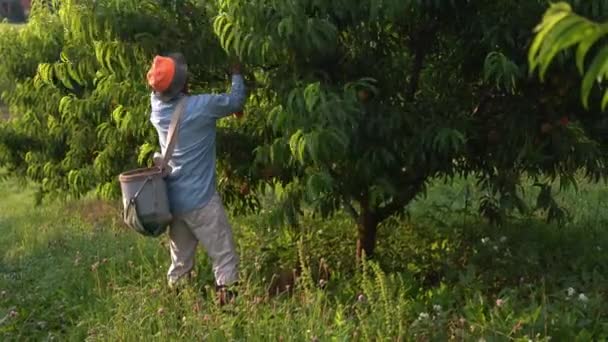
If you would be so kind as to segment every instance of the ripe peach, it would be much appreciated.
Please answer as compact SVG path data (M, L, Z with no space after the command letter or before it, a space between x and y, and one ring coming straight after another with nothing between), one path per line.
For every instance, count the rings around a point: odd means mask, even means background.
M358 99L363 103L367 102L369 99L370 94L369 93L367 90L359 90L357 93Z

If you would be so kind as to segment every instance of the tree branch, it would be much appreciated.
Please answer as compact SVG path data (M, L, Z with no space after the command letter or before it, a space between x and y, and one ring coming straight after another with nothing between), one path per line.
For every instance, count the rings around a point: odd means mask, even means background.
M266 66L262 65L258 66L253 66L255 69L256 67L262 69L264 71L270 71L278 68L282 65L280 64L273 64L275 65L270 65Z
M345 197L344 196L343 200L346 211L354 218L352 219L358 220L360 216L358 212L356 210L352 205L350 201L350 200Z
M437 23L435 22L430 26L422 29L417 32L415 37L411 41L411 47L414 51L414 59L410 73L411 77L406 93L406 97L410 102L414 97L418 89L421 75L424 68L424 61L430 50L431 45L437 31L438 27Z
M408 187L408 189L401 192L399 196L394 197L392 201L386 205L377 209L376 211L378 222L380 222L388 218L401 210L410 202L415 198L422 189L427 180L426 176L420 176L413 180Z
M411 101L414 97L416 92L418 89L419 82L422 70L424 65L424 61L426 54L426 49L420 49L422 50L417 50L415 55L411 73L411 77L407 92L406 93L406 98Z
M488 90L483 94L478 105L472 110L471 115L472 116L474 116L484 111L486 106L494 96L492 92Z

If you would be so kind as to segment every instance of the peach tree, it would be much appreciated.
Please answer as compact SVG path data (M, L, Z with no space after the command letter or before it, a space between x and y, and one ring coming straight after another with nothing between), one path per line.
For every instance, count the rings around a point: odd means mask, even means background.
M223 91L229 84L227 69L229 61L214 35L207 8L190 1L34 1L33 14L26 26L18 29L4 28L0 40L0 50L4 60L0 67L4 84L13 85L4 90L4 97L14 114L10 122L0 123L0 163L14 174L26 177L40 184L40 195L66 195L78 197L92 190L104 198L116 198L119 194L116 177L121 171L150 163L150 155L158 149L156 134L149 123L149 91L144 82L151 55L173 51L183 51L190 65L192 91L210 90ZM242 124L227 119L220 131L223 161L238 165L239 160L250 159L247 148L255 143L254 119ZM242 197L239 192L240 182L234 181L222 187L225 197L243 210L255 205L253 196ZM241 135L240 131L252 131L245 135Z
M566 214L552 198L550 183L559 178L563 186L576 183L575 173L583 170L588 178L597 180L604 176L605 145L600 134L590 127L603 119L599 114L588 120L570 90L575 78L567 74L545 85L528 76L526 53L531 40L533 27L547 6L543 1L514 2L391 0L363 1L311 1L220 0L214 29L224 49L250 64L265 66L256 79L274 106L267 116L268 142L256 149L256 162L268 169L288 214L294 216L301 212L302 202L311 205L314 213L326 216L343 209L351 214L357 227L357 255L373 253L379 224L391 216L399 213L417 196L422 194L431 178L470 175L477 177L488 193L481 201L480 211L492 220L501 221L511 209L544 211L552 220L565 220ZM528 208L521 198L520 180L524 175L536 179L541 190L536 207ZM576 2L583 10L596 10L586 3Z

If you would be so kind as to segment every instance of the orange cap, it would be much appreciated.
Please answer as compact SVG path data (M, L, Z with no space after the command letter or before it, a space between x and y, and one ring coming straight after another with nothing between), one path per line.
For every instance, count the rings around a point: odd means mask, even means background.
M173 80L175 73L176 68L175 63L172 58L160 56L156 56L153 61L152 67L150 69L147 75L148 84L150 85L153 90L160 93L166 91L170 86Z

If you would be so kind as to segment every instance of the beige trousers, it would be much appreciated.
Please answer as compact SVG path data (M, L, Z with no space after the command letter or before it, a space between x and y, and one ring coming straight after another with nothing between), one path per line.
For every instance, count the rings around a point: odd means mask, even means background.
M205 207L175 217L169 229L171 258L172 262L167 275L169 285L172 286L189 274L194 266L196 249L200 241L211 260L217 286L230 285L238 280L238 270L239 258L236 251L231 228L219 195L216 193Z

